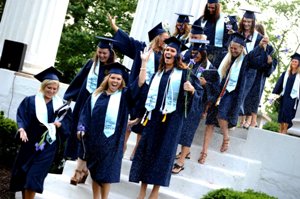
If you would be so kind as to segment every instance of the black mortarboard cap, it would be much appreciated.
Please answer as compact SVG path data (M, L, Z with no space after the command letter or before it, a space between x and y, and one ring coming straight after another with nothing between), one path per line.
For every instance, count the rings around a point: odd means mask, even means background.
M59 81L59 77L60 78L62 77L62 73L56 69L52 66L39 73L33 76L35 77L35 78L41 82L42 82L47 79L48 80L55 80Z
M193 17L193 15L178 13L174 13L178 15L178 17L177 22L182 23L189 23L190 22L189 17Z
M256 17L255 18L255 13L261 13L253 8L244 8L240 10L244 10L245 12L243 16L245 18L251 19L255 19Z
M237 23L238 22L237 17L236 15L229 15L228 18L231 24Z
M291 57L293 59L298 59L296 60L300 61L300 53L299 55L296 51Z
M192 25L191 32L193 34L204 34L204 28L198 25Z
M219 0L208 0L207 3L219 3Z
M177 53L179 53L189 48L185 45L181 43L182 42L175 37L173 36L169 38L164 41L167 45L168 46L169 46L176 49L177 51Z
M113 39L108 37L96 36L96 38L100 39L100 42L98 43L98 47L104 49L102 48L107 48L111 49L113 45L112 43L114 42L118 42L117 41Z
M116 62L109 64L105 65L105 67L108 71L108 74L118 74L122 75L122 76L126 83L128 82L128 80L129 74L128 74L130 70L123 65L118 62Z
M166 31L163 27L161 22L158 24L148 32L149 41L151 42L155 37L162 33L166 32Z
M244 36L237 32L236 32L231 35L235 38L232 39L233 42L238 43L245 47L247 42L250 42L250 40L245 38Z
M209 44L209 40L202 40L192 39L191 38L190 43L192 43L192 50L202 51L207 50L207 49L206 45Z

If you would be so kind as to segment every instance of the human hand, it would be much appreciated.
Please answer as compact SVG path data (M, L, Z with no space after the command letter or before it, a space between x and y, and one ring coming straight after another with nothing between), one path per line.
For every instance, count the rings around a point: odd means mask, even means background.
M144 62L148 62L150 56L153 50L151 49L153 48L149 48L149 50L146 46L143 51L140 51L140 56L142 61Z
M20 138L23 142L27 142L28 140L27 134L25 130L22 128L21 127L18 131L20 134Z
M201 86L207 85L206 84L207 82L204 77L199 77L200 82Z
M183 89L186 91L191 92L193 95L195 91L195 89L191 83L189 82L191 81L187 81L183 84Z
M116 20L117 16L112 17L109 13L108 15L108 18L110 25L115 32L117 32L119 28L118 27L116 24Z
M264 36L263 39L262 38L259 44L259 46L264 48L266 50L267 45L269 42L269 38L266 36Z
M62 122L57 121L52 124L54 124L56 128L60 128L62 124L60 123Z
M267 62L269 64L271 64L273 60L271 55L268 55Z

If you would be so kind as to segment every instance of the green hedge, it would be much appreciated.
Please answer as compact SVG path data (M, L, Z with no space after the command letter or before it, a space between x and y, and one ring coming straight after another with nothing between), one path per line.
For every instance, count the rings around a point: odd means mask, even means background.
M263 125L263 129L272 131L277 132L279 131L279 123L277 122L271 121L269 122L268 122Z
M3 111L1 111L0 114L0 164L8 167L12 167L14 161L19 147L19 142L18 144L15 138L17 130L17 125L15 121L11 119L5 117Z
M249 189L244 192L232 190L234 189L222 188L224 189L220 189L212 191L203 196L202 199L276 199L276 197L270 196L264 193L260 192L256 192L252 190Z

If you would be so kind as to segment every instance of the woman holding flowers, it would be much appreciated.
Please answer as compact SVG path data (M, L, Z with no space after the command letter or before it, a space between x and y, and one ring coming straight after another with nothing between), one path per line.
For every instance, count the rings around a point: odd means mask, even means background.
M21 146L14 165L13 167L10 188L12 192L22 191L22 199L32 199L35 197L35 193L43 193L43 184L55 156L56 150L60 139L65 140L69 134L69 125L72 117L69 106L64 106L62 99L56 95L59 88L59 81L58 77L60 74L55 68L51 67L34 76L35 78L42 82L41 85L40 90L36 95L27 97L22 101L18 108L17 115L18 132L21 140Z

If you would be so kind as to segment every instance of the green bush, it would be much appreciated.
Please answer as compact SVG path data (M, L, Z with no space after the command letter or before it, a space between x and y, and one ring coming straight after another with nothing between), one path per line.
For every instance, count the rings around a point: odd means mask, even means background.
M12 167L15 158L19 147L19 145L16 140L15 137L17 130L17 125L15 121L11 119L5 117L3 111L1 111L0 114L0 160L0 164L8 167Z
M263 129L272 131L277 132L279 131L279 123L273 121L269 121L271 122L268 122L263 125Z
M204 196L203 195L202 199L276 199L275 197L267 195L267 194L260 192L256 192L252 190L249 189L243 192L234 190L232 189L224 188L222 189L214 190L208 193Z

